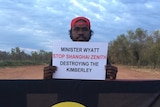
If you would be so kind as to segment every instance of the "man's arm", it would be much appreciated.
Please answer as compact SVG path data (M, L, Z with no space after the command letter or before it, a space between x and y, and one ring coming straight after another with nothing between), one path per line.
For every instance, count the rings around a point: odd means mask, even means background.
M57 69L57 67L56 66L52 66L52 58L49 65L49 66L44 67L43 73L44 71L43 79L52 79L53 72L54 73Z
M107 59L107 65L105 66L106 72L106 79L115 80L117 75L118 69L117 67L111 65L111 64L108 58Z

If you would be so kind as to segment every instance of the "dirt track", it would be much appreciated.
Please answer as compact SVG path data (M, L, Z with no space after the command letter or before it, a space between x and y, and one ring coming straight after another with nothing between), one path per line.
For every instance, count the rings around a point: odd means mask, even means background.
M28 66L18 67L14 67L0 68L0 79L42 79L43 77L43 70L44 66L47 66L45 65L40 65L36 66ZM142 70L133 69L122 66L118 66L119 71L117 77L117 79L139 79L137 80L141 79L143 80L146 79L144 80L148 79L146 80L150 79L148 80L155 79L153 80L159 79L160 81L160 71L158 72L156 71Z

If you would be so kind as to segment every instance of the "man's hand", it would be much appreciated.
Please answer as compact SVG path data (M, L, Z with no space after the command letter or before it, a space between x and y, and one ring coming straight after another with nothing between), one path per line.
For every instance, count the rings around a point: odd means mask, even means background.
M115 80L116 79L117 71L118 73L118 68L114 66L110 65L106 65L108 66L105 66L106 71L107 75L106 73L107 77L106 78L111 80Z
M42 78L47 79L52 79L53 72L54 74L55 72L57 69L57 68L58 67L54 66L48 65L50 66L44 67L44 77Z

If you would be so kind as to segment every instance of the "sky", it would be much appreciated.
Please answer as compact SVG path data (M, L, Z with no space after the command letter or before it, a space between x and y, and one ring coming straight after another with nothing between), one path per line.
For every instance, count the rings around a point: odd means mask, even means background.
M84 16L90 19L91 25L91 29L95 32L91 39L91 42L109 42L114 40L121 34L125 34L129 30L135 31L135 29L140 28L150 31L160 30L160 7L159 9L160 4L160 0L0 0L0 51L9 51L13 48L18 47L26 52L29 52L39 50L52 51L52 43L55 41L71 41L69 35L70 23L73 18L79 16Z

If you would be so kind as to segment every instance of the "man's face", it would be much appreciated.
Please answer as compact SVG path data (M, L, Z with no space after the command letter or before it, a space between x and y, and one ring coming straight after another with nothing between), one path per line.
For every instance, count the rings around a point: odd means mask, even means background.
M81 20L77 22L76 23L72 29L71 30L71 34L70 35L72 40L75 41L89 41L91 36L91 32L85 21Z

